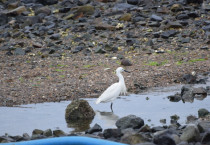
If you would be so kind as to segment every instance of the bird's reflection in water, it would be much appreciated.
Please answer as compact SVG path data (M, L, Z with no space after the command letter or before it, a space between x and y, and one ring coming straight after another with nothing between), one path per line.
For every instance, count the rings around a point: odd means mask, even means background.
M106 123L104 123L106 127L111 127L115 126L116 121L120 118L112 112L104 112L96 111L96 115L99 119L104 121Z
M71 132L82 132L88 130L90 127L91 122L92 124L92 119L81 119L77 120L66 120L67 126L69 128L74 128L74 131Z

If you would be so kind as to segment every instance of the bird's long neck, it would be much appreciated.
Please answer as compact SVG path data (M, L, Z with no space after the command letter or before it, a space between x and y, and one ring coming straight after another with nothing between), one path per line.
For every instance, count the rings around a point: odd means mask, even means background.
M122 74L120 73L115 74L119 77L119 83L122 82L120 83L124 83L124 78Z

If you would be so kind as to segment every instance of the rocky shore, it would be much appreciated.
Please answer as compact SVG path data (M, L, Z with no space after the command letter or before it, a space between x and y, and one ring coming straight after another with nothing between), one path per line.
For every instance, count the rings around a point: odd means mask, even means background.
M196 76L210 71L209 50L210 23L209 18L209 0L179 0L175 1L169 0L160 1L148 0L129 0L125 1L117 0L96 0L92 1L86 0L78 0L74 1L68 0L23 0L19 1L11 0L0 0L0 85L0 106L12 106L22 104L67 100L77 98L98 97L102 91L117 80L114 73L115 69L121 64L133 73L129 74L124 74L127 87L129 92L138 93L150 87L166 86L178 83L185 83L183 76L193 74Z
M197 120L197 123L184 125L181 125L177 122L173 120L177 117L172 117L173 122L175 122L170 125L160 126L151 127L145 124L143 119L134 115L130 115L120 118L116 123L117 128L102 129L97 123L89 129L82 133L66 133L61 130L54 130L48 129L46 130L34 129L31 136L25 132L21 137L21 135L13 136L6 134L4 136L0 136L0 143L12 142L16 142L47 138L69 136L85 136L94 138L105 139L109 140L123 143L127 144L150 145L209 145L210 141L210 114L208 110L204 109L200 109L198 112L199 118L198 120L192 117L188 117L188 121L193 121Z

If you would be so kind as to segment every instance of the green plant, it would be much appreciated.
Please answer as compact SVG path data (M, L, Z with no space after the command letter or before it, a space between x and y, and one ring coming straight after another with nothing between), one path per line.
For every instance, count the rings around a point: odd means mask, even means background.
M54 70L58 72L63 72L65 70L58 69Z

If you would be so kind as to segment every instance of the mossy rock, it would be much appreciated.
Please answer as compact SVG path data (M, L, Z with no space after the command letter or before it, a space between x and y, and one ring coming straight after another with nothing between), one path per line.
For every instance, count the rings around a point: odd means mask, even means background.
M76 100L74 101L73 101L68 105L66 109L65 116L67 122L72 121L78 120L89 119L93 119L95 115L95 113L91 106L89 104L86 100Z
M121 21L130 21L132 16L130 13L127 13L123 15L118 19Z
M90 15L94 14L94 7L90 5L86 5L84 6L80 6L76 12L77 13L83 13L85 15Z

